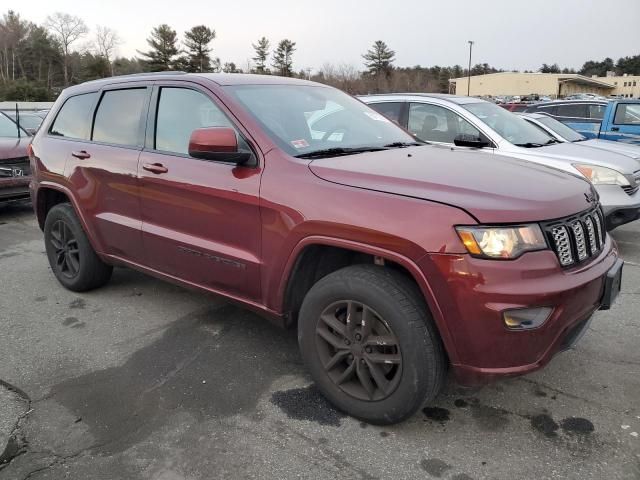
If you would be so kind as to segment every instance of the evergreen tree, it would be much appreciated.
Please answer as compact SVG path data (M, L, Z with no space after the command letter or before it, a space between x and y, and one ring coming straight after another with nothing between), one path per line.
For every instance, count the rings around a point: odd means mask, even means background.
M385 42L378 40L373 44L372 48L367 51L367 53L362 56L365 61L365 65L371 75L379 76L379 75L383 74L388 77L391 73L393 69L393 63L395 60L395 52L388 47Z
M284 38L278 45L274 52L272 66L275 68L278 75L289 77L293 76L292 61L292 57L293 53L296 49L295 48L296 43Z
M187 50L187 70L191 72L205 72L211 70L211 49L208 45L216 38L216 32L204 25L199 25L193 27L185 33L185 46Z
M174 63L179 52L177 44L177 36L176 31L166 24L162 24L153 29L151 35L147 40L147 42L151 48L148 52L143 52L137 51L145 58L141 59L141 63L145 66L147 71L155 71L172 70L174 67Z
M269 70L266 64L269 53L270 43L268 39L264 36L258 40L257 44L251 44L254 49L256 54L256 56L252 58L256 65L255 73L260 74L268 74Z

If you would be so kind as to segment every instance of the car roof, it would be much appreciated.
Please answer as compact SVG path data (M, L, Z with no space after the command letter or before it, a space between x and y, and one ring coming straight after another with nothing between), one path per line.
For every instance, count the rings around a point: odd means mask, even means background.
M585 99L576 99L574 100L558 100L547 102L540 102L533 104L534 106L549 105L577 104L589 103L594 104L607 104L609 100Z
M94 90L110 84L143 81L147 81L185 79L205 79L222 86L235 85L288 85L329 86L313 82L295 78L270 75L247 74L231 73L189 73L178 71L167 71L161 72L141 73L109 77L90 81L65 89L70 92L74 92L88 90Z
M380 94L360 95L358 98L370 100L378 99L386 101L391 101L399 99L407 100L423 98L431 98L449 101L458 104L462 104L486 102L486 100L480 98L436 93L389 93L387 94Z

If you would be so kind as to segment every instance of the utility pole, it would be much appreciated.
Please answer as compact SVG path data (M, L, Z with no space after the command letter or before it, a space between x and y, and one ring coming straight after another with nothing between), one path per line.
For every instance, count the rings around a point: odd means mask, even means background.
M468 75L468 87L467 96L470 96L471 67L472 55L472 49L474 42L475 41L468 41L469 47L469 54Z

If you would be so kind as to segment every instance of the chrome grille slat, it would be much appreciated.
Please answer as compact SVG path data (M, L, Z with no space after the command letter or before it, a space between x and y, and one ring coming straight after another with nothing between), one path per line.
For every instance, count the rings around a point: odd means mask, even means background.
M578 260L581 261L587 258L588 254L582 224L580 221L575 221L571 226L574 235L575 243L576 248L578 256Z
M567 228L563 226L559 226L552 229L552 234L557 254L562 266L567 266L574 263L573 255Z
M590 215L585 218L585 223L587 231L587 235L589 242L590 251L592 255L599 250L599 244L597 240L595 231L594 222Z
M604 244L604 240L603 233L602 225L600 215L597 211L594 216L596 225L596 230L598 235L598 239L600 246Z
M568 268L583 262L598 255L605 244L606 232L603 227L603 218L599 207L573 216L541 224L562 267Z

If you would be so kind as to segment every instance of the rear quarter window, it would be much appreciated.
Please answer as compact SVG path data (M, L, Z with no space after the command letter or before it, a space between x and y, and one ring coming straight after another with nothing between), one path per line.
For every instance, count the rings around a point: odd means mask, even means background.
M82 94L71 97L66 100L58 113L49 130L50 135L74 139L81 139L86 140L89 136L89 129L91 114L91 110L98 96L97 91L92 93Z

